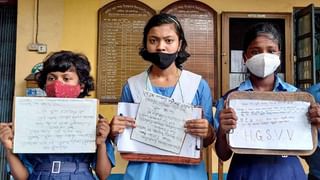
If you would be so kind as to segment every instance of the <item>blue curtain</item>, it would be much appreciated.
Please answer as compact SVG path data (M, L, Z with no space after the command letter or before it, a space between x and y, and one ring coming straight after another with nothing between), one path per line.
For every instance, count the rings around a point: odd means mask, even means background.
M12 119L12 105L14 93L15 79L15 69L16 39L17 9L16 5L10 6L6 5L2 5L0 8L0 122L10 122ZM8 177L6 170L6 159L5 159L3 146L1 144L0 149L0 179L3 180L8 179L9 175Z

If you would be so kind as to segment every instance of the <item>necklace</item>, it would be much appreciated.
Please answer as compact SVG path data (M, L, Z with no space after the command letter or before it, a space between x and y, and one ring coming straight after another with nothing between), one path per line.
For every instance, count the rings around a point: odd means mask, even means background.
M177 82L176 82L174 91L171 96L175 93L177 86L178 86L180 92L182 103L184 103L184 99L183 95L180 81L180 77L182 73L182 69L180 74L179 69L178 67L176 71ZM152 87L151 80L150 82L149 76L151 68L152 67L148 68L147 72L145 73L147 73L146 80L145 85L146 83L146 90L153 92Z

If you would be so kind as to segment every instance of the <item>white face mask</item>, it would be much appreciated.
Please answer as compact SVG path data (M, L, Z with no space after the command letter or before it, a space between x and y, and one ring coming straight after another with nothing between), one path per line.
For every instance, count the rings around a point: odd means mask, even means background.
M252 57L246 61L246 66L252 74L256 75L255 76L263 78L275 72L275 71L278 67L280 65L280 61L279 56L274 54L268 53L260 53L262 54L258 54Z

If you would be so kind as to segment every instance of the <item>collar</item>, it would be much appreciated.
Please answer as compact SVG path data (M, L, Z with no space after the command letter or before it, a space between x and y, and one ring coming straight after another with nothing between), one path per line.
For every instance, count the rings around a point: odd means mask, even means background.
M292 85L289 84L283 81L279 76L275 75L275 85L273 90L274 92L281 91L295 92L298 89ZM250 79L247 79L247 80L241 83L238 89L240 91L253 91L253 86Z

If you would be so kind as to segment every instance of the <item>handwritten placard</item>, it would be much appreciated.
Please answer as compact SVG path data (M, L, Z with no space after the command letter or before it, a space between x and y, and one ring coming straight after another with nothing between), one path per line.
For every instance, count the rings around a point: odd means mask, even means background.
M143 154L154 155L151 157L155 157L166 156L163 160L167 163L184 163L182 162L177 162L177 158L173 160L168 157L181 157L194 159L198 159L198 164L200 161L200 152L202 144L201 138L192 135L187 133L184 140L180 153L178 154L160 149L156 147L147 144L131 139L131 135L134 128L126 127L123 133L119 134L116 138L117 149L121 154L126 153ZM139 104L122 102L118 104L118 113L116 114L121 114L129 117L136 118L137 112L138 112ZM192 119L200 119L202 116L202 109L195 107L193 110L193 114ZM148 162L158 162L150 157ZM134 161L140 161L141 159L139 158Z
M136 122L137 127L132 130L131 138L140 142L168 151L178 154L181 150L182 145L186 134L184 128L185 120L192 119L193 107L192 105L175 102L173 99L156 94L148 91L144 91L144 95L142 99L137 113Z
M15 97L15 111L14 128L15 132L14 139L14 145L13 149L14 153L76 153L95 152L96 148L95 140L96 136L97 106L97 99L61 98L24 97Z
M303 101L288 101L244 99L230 99L229 104L235 111L238 118L237 122L237 126L229 136L229 143L231 147L239 148L258 149L289 150L312 150L313 148L311 125L308 120L307 114L310 103Z

